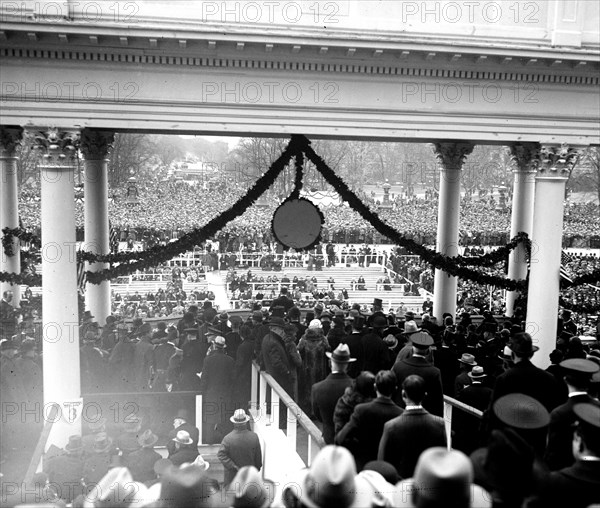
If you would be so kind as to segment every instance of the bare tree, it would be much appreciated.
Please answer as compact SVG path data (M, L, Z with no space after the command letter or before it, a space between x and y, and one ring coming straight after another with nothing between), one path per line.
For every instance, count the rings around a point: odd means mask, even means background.
M117 187L127 181L129 177L134 175L137 177L143 176L143 171L146 167L156 156L156 151L148 135L144 134L117 133L109 156L108 172L109 176L109 183L112 188Z

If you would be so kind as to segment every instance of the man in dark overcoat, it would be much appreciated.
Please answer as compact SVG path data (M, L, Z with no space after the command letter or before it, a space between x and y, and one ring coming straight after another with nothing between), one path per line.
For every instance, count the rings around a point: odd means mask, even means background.
M235 361L225 353L226 343L224 337L218 335L214 340L212 349L205 359L199 388L203 396L203 426L206 430L203 441L207 443L212 444L220 442L224 434L226 413L229 409L233 412L231 397L231 393L233 382Z
M313 412L317 419L321 421L323 425L323 438L326 444L333 444L335 434L333 416L338 399L344 394L345 389L352 384L352 379L348 376L347 371L348 365L356 361L356 359L351 357L349 347L345 344L340 344L332 353L328 352L326 354L331 361L331 373L323 380L312 386L311 397Z

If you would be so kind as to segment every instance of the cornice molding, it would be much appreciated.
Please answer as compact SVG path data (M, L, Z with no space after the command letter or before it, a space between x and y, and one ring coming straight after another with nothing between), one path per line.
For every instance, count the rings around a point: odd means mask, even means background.
M424 67L414 64L400 65L388 62L376 63L337 63L313 61L294 61L289 59L262 59L254 55L245 58L202 56L174 56L160 52L153 53L116 51L110 48L102 49L63 49L17 48L4 46L0 48L0 58L31 59L96 62L186 67L197 68L258 69L291 72L312 72L336 74L358 74L470 80L482 80L536 82L593 86L600 84L600 76L596 74L558 74L536 70L519 72L514 70L491 71L487 69L475 70Z

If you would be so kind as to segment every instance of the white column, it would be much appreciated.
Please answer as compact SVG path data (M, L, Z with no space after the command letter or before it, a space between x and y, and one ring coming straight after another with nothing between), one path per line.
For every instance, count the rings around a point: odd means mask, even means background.
M5 228L15 228L19 227L18 204L17 165L16 149L22 138L23 129L19 127L8 127L0 126L0 238L2 234L1 230ZM12 256L6 256L4 249L0 245L0 271L20 274L20 253L19 242L18 238L13 238ZM19 284L13 285L3 281L0 285L0 295L10 289L13 293L13 305L18 308L20 301L20 288Z
M108 201L107 154L115 136L112 132L98 131L92 131L85 129L81 131L81 142L80 147L85 159L84 196L85 250L99 254L106 254L110 253L109 240ZM104 326L107 316L111 314L110 287L110 281L104 281L100 284L86 283L85 301L86 309L90 311L100 326ZM95 263L91 264L86 262L86 270L93 271L98 271L108 268L108 263Z
M565 188L576 151L571 149L545 146L541 149L540 160L540 168L536 179L531 263L528 290L527 323L526 331L532 336L533 343L541 349L533 355L533 363L544 370L550 364L549 355L555 347L556 343L563 223Z
M40 167L41 177L42 274L43 278L42 304L43 308L43 368L44 408L57 404L61 407L60 418L54 425L48 444L64 446L71 434L81 433L81 409L74 405L81 401L80 374L80 357L77 282L74 189L74 166L73 162L75 135L52 131L45 133L46 143L39 140L46 150L44 165Z
M460 180L463 162L465 158L473 149L473 145L469 143L445 143L434 143L434 150L440 169L440 184L438 214L437 241L436 250L447 256L458 256L460 207ZM454 316L456 312L457 277L450 276L440 269L435 269L434 288L433 313L439 323L442 323L442 315L447 312Z
M513 162L513 194L510 238L514 237L520 232L527 233L531 239L533 223L535 175L539 154L539 145L534 143L513 144L510 148ZM526 280L528 266L525 245L521 243L509 254L508 278L516 280ZM516 291L507 291L505 316L512 317L514 312L514 304L520 293Z

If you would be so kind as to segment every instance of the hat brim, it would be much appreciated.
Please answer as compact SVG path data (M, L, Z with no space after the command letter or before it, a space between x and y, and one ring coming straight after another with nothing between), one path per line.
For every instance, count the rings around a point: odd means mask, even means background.
M481 379L488 376L487 375L487 374L472 375L472 372L467 373L467 375L473 379Z
M93 451L96 453L104 453L110 450L113 444L113 442L111 438L107 438L107 443L105 447L99 448L94 445L93 447Z
M153 435L150 441L146 442L140 439L138 440L138 444L142 447L149 447L155 445L158 440L158 436L157 436L153 434Z
M393 506L399 508L414 508L414 505L412 501L412 492L417 489L414 484L414 478L403 480L396 485L393 502ZM492 495L478 485L471 483L469 488L471 495L470 504L469 506L473 508L492 508Z
M188 445L193 443L193 438L192 440L190 436L189 441L181 441L176 438L173 438L172 441L173 441L180 444L184 445Z
M333 357L333 353L329 352L326 352L326 356L334 361L338 363L351 363L356 361L358 359L349 357L349 358L343 360L341 359L335 358Z
M458 359L458 361L466 365L475 366L479 365L478 364L476 361L470 362L465 361L461 359Z
M233 416L229 418L232 423L237 424L242 424L246 423L250 421L250 418L247 414L244 420L235 420Z

